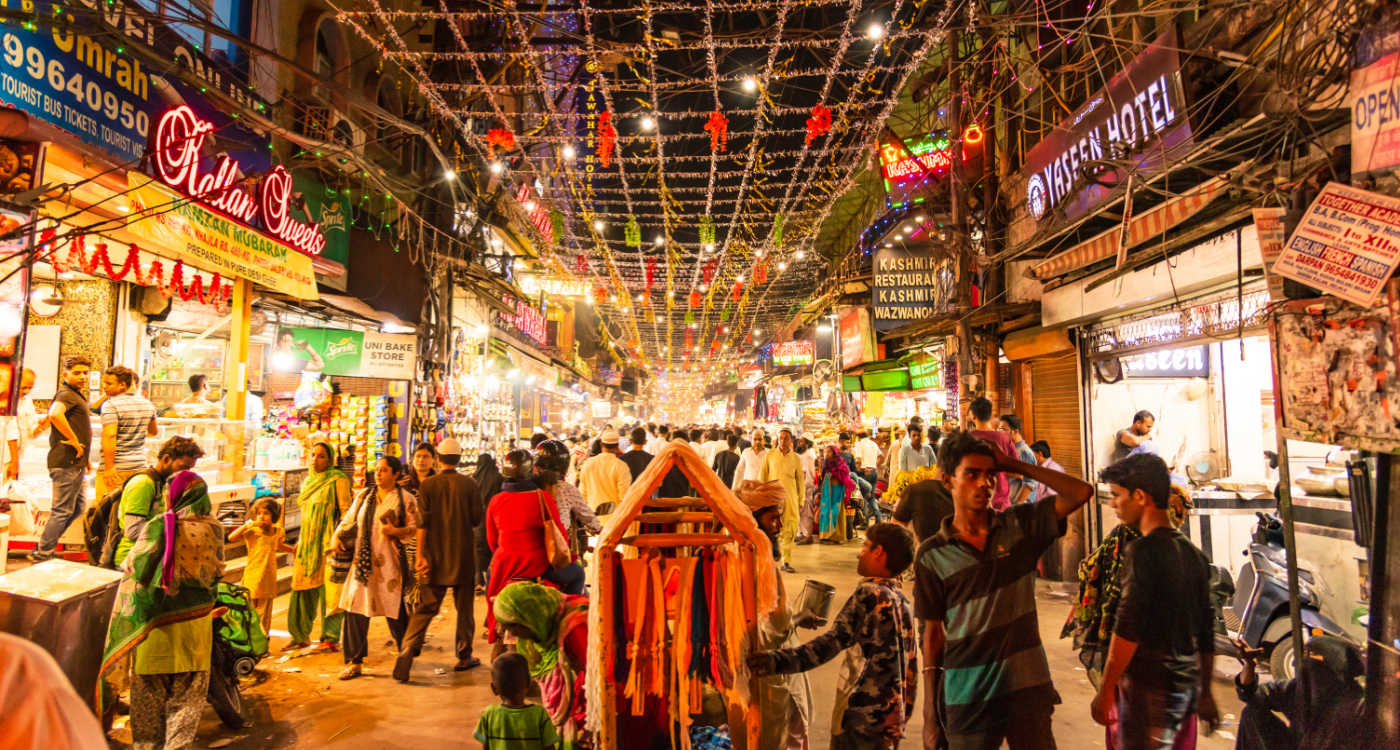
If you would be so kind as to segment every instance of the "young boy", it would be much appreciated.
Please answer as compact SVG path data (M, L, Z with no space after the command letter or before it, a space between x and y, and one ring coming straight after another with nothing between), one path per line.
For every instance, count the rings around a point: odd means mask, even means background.
M851 647L859 645L859 652L849 651L847 658L855 661L842 670L847 683L838 686L837 705L846 705L838 726L832 727L832 750L881 750L897 747L913 710L918 670L918 648L911 605L901 590L898 578L913 561L915 549L913 538L904 528L884 521L870 527L858 561L858 573L864 578L842 608L829 631L799 647L750 654L747 665L757 675L804 672L825 663Z
M272 498L264 498L255 502L250 510L248 521L229 535L229 542L243 541L247 550L247 562L243 572L241 584L248 589L254 610L258 612L265 632L270 631L272 606L277 593L277 557L280 552L295 553L295 548L285 543L285 532L280 524L281 506Z
M487 750L541 750L554 747L559 743L558 734L546 711L541 706L524 703L531 681L526 659L521 654L510 652L499 657L492 663L491 684L492 692L501 698L502 704L487 707L480 718L473 735Z

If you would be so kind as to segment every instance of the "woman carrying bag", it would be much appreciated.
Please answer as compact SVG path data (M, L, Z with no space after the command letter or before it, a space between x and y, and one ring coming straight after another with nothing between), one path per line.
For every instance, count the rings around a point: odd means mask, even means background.
M339 676L343 681L362 675L362 663L368 651L368 632L370 617L385 617L395 642L401 642L407 622L403 597L412 587L412 570L406 563L404 541L417 530L417 512L415 496L398 485L405 469L397 457L380 457L375 473L375 485L362 492L336 530L333 570L343 570L347 559L349 564L339 605L345 612L342 645L346 666Z

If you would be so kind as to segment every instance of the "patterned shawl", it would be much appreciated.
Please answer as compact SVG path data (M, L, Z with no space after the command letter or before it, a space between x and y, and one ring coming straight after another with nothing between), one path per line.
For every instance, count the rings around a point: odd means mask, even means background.
M1141 533L1127 524L1121 524L1112 530L1100 545L1080 563L1079 572L1080 585L1078 597L1061 632L1061 638L1073 636L1073 642L1085 667L1100 672L1104 669L1109 645L1116 622L1116 615L1122 592L1120 573L1128 544L1141 537Z
M218 527L211 517L211 502L204 480L192 471L183 471L171 478L164 512L147 521L124 563L124 576L119 586L111 617L100 673L105 673L144 640L152 630L165 625L198 618L211 613L214 603L214 581L175 578L175 539L180 521L203 521ZM222 537L220 528L215 535L221 543ZM222 560L222 549L216 552ZM98 705L101 693L99 680Z
M331 535L339 521L339 499L336 495L337 480L349 478L339 469L333 466L321 474L310 470L301 487L298 501L302 514L301 529L295 555L295 561L304 575L313 576L323 567L325 550Z

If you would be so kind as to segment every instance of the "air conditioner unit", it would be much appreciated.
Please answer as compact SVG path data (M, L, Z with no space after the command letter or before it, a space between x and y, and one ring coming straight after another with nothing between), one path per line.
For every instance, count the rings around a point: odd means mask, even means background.
M362 155L367 139L365 130L337 109L324 106L308 106L301 120L300 132L308 137L339 144L357 155Z

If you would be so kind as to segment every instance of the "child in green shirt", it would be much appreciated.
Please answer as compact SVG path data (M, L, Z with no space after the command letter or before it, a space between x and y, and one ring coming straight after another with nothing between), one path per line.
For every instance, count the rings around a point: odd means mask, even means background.
M493 692L501 698L501 704L488 707L481 716L473 735L486 750L544 750L558 746L559 739L556 729L543 707L524 703L530 684L530 675L526 658L514 652L502 655L493 662L491 685Z

